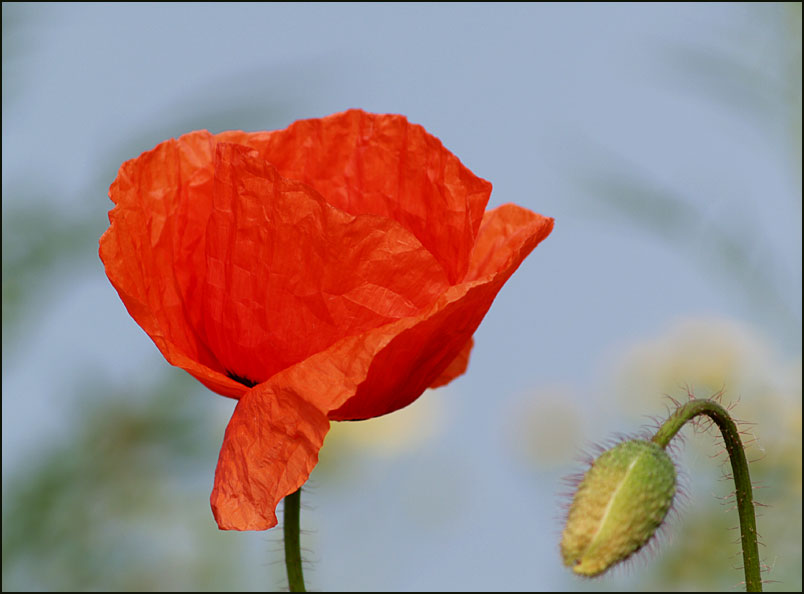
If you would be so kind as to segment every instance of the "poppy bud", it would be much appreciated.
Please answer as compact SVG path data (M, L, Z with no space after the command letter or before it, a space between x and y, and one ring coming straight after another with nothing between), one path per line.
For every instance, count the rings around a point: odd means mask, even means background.
M599 575L615 564L627 558L645 545L661 524L671 506L675 491L676 473L672 460L662 447L650 441L630 440L619 444L600 455L593 463L579 484L570 507L561 545L563 562L577 574L589 577Z

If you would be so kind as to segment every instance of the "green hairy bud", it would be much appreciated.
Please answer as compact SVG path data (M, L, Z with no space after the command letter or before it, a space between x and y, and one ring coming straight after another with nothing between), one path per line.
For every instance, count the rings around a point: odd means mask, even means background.
M579 484L570 507L561 543L561 548L564 564L580 575L590 577L599 575L617 563L624 560L644 546L660 526L671 506L676 488L676 472L673 462L663 448L651 441L631 440L619 444L603 453L593 463Z

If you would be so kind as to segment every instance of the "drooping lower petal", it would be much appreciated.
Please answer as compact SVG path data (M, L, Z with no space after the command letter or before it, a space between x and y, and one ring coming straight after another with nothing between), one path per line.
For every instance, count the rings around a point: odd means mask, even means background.
M210 498L214 516L221 529L262 530L273 527L277 522L275 511L278 501L298 489L308 477L318 458L318 453L329 427L326 415L305 400L293 389L282 389L272 385L263 384L252 389L240 398L226 431L215 475L215 486Z

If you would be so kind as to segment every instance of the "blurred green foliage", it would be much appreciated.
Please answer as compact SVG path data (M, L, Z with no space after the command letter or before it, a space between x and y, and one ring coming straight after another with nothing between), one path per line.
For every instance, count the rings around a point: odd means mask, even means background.
M148 394L127 392L119 387L93 382L88 384L76 410L87 413L75 420L76 434L53 447L45 456L30 461L9 481L3 504L3 590L129 590L133 591L259 589L275 580L274 570L259 562L245 570L249 541L242 534L218 531L211 517L207 499L198 494L211 489L211 474L223 429L204 407L193 405L193 399L201 397L196 381L185 374L166 369Z

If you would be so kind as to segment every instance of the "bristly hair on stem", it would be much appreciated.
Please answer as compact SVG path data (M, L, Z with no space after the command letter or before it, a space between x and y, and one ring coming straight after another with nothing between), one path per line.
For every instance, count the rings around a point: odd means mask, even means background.
M301 554L299 521L300 517L300 502L301 488L284 498L284 528L285 562L287 571L289 588L289 592L306 592L303 575Z
M719 428L723 439L723 444L731 462L733 478L735 482L735 494L740 522L741 539L745 576L746 592L762 592L761 567L759 556L753 493L745 452L737 425L724 407L711 399L693 399L678 408L657 431L651 440L664 449L685 423L700 415L705 415Z

